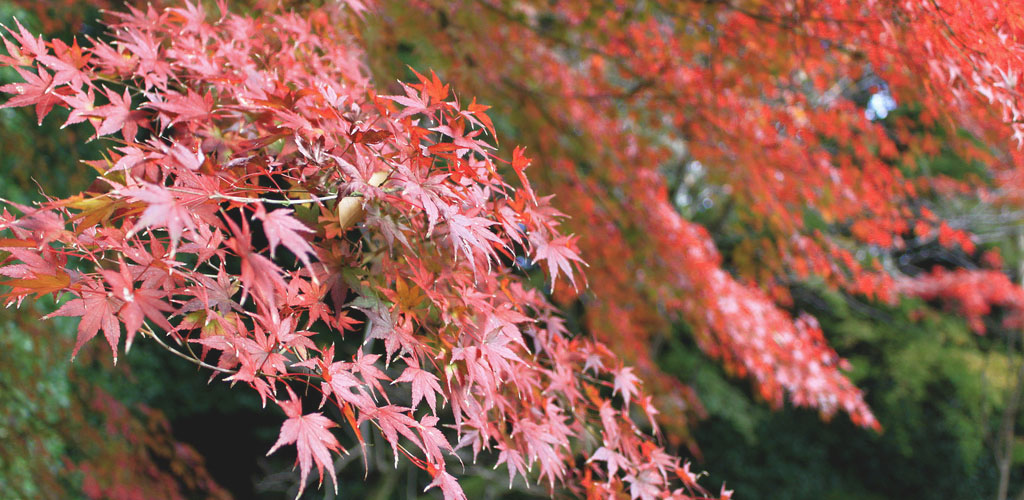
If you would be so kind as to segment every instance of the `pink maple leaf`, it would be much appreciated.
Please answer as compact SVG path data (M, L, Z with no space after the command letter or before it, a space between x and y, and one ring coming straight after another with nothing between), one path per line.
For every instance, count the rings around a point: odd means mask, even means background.
M434 416L427 415L422 417L417 427L417 429L422 439L423 444L422 448L428 460L432 462L441 463L443 459L442 450L447 450L453 452L451 445L437 426L439 419Z
M115 362L117 358L117 347L120 336L120 325L115 314L122 304L121 300L111 296L97 283L90 280L85 285L80 293L80 297L67 302L55 311L47 315L44 319L56 316L80 316L77 338L72 357L76 356L81 347L90 340L102 329L105 337L112 349Z
M263 221L264 230L270 245L271 257L273 257L276 247L282 244L302 261L307 268L311 265L309 256L314 254L313 248L300 234L300 232L314 232L290 215L293 211L289 209L279 209L267 212L261 204L256 207L255 217Z
M602 446L596 450L592 456L586 462L590 462L595 460L606 461L609 477L615 476L620 468L626 470L629 466L629 460L621 454Z
M567 236L561 236L548 241L543 238L537 237L531 238L534 248L534 261L547 261L549 273L552 281L552 290L559 273L564 273L575 289L576 287L573 271L573 265L577 268L584 263L576 251L575 237Z
M443 469L436 469L431 465L430 470L433 476L433 481L423 490L426 491L435 487L440 487L444 500L467 500L465 494L455 478Z
M427 370L420 369L418 361L413 357L406 357L406 362L410 364L392 384L404 382L409 382L412 387L412 407L415 409L421 400L425 398L433 414L436 415L436 398L438 393L444 397L437 376Z
M514 479L517 474L527 479L528 468L525 460L521 453L513 446L508 445L504 442L498 442L497 447L500 451L495 467L505 463L509 473L509 487L512 487Z
M630 484L630 494L632 499L649 500L654 500L658 498L663 480L661 476L655 471L649 468L645 468L635 475L631 474L626 475L624 479Z
M324 467L326 468L334 483L335 494L337 494L337 482L331 456L331 451L342 451L341 446L329 429L337 425L319 412L302 415L302 404L290 387L288 387L289 401L275 401L285 412L289 418L283 424L277 441L268 452L268 456L281 446L295 443L297 450L297 459L300 469L300 487L296 498L302 495L308 473L315 463L322 483Z
M54 92L52 76L42 68L38 68L38 75L17 66L15 69L25 81L0 86L0 91L17 95L5 102L0 108L17 107L34 105L39 125L55 104L61 103L61 99Z
M148 204L133 228L129 231L130 235L146 227L166 227L170 233L172 249L176 248L184 229L195 230L195 225L190 210L165 187L152 184L147 184L140 188L123 189L120 193L138 201L142 201Z
M96 128L96 136L99 137L121 131L125 139L129 142L134 141L138 127L136 121L140 113L131 111L131 96L126 88L122 97L115 92L104 88L109 104L95 108L89 114L103 119L102 123Z
M633 372L633 367L624 367L614 373L614 387L613 394L621 392L627 408L632 395L639 394L638 385L640 381L638 377Z
M419 423L408 415L409 408L393 405L386 405L362 414L359 419L360 423L371 418L377 422L381 432L392 448L396 464L399 456L398 449L399 440L398 435L400 434L411 441L418 447L422 448L420 440L412 430L413 427L418 427Z
M174 330L166 318L168 312L172 312L176 310L162 299L166 294L160 290L143 285L139 288L135 288L135 280L125 262L121 260L119 271L105 270L99 270L115 298L121 299L125 303L117 313L124 323L126 331L126 352L130 349L135 335L142 326L144 319L148 319L167 331Z

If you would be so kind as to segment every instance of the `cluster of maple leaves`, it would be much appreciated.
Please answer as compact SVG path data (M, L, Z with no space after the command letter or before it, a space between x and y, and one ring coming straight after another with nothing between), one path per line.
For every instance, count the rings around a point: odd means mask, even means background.
M826 418L843 409L859 426L880 427L813 320L790 312L789 284L809 279L869 300L896 302L916 278L931 296L959 299L951 281L901 275L891 255L931 241L972 254L976 243L963 227L953 228L923 200L968 196L994 203L1020 203L1020 71L1024 58L1021 4L949 0L919 2L820 0L801 2L744 1L594 2L584 0L500 2L496 1L454 2L423 0L410 9L404 2L383 2L382 33L370 46L388 47L405 40L427 40L443 54L445 77L489 102L516 103L519 128L541 125L572 134L526 134L526 144L548 167L537 179L571 218L564 224L580 233L579 248L590 263L585 313L587 328L635 367L661 411L660 422L684 443L693 420L702 416L699 397L657 365L652 339L677 334L672 321L684 322L704 351L722 360L728 371L751 378L756 391L775 406L788 402L819 409ZM680 189L665 177L679 165L699 165L717 194L706 198L715 234L679 213ZM991 184L930 171L928 161L942 154L983 166ZM866 118L862 93L891 95L900 111L883 120ZM743 235L725 256L719 255L712 237ZM996 283L1004 291L1020 289L1004 278ZM556 298L570 301L578 296L564 289Z
M992 270L977 270L959 269L952 271L937 268L928 273L898 282L901 293L927 300L941 300L949 304L958 313L962 315L972 329L979 334L985 333L986 329L984 319L993 312L994 307L1004 307L1007 313L1003 319L1003 327L1016 329L1024 326L1024 289L1014 283L1003 272Z
M886 263L887 256L928 240L974 253L972 236L942 220L920 198L973 195L994 203L1020 203L1023 125L1018 79L1024 58L1024 5L956 0L913 2L822 0L807 2L719 2L459 1L380 2L381 16L352 1L255 19L192 5L119 14L108 41L44 41L16 25L8 34L0 64L16 68L24 81L1 88L12 96L3 106L34 106L40 120L55 107L68 109L67 124L87 122L113 146L105 159L91 163L99 180L83 194L30 207L10 205L0 216L2 268L9 303L54 292L71 296L54 315L80 316L78 347L102 331L116 355L122 333L128 348L139 333L190 361L257 390L288 415L277 445L297 444L302 479L343 450L331 427L375 425L394 451L429 471L448 499L462 496L445 464L459 454L494 449L513 480L538 463L538 479L596 496L624 490L634 498L703 494L692 473L639 433L628 414L639 409L674 442L685 442L690 418L701 416L699 398L678 379L660 372L649 342L679 319L691 327L697 344L735 374L749 376L765 401L816 407L826 418L841 410L862 427L880 427L812 317L788 313L787 283L808 278L874 300L895 301L901 294L954 301L976 330L994 304L1019 310L1024 293L1000 271L934 273L905 277ZM536 196L524 172L531 162L518 147L507 162L494 155L494 127L480 104L460 102L436 76L420 76L399 95L378 95L367 74L359 27L370 22L388 25L382 37L425 37L446 56L445 78L491 102L515 103L521 127L552 127L572 134L535 134L526 142L545 167L531 171L572 218L564 221L547 196ZM677 163L701 164L721 191L722 224L742 224L751 237L722 257L705 228L681 215L663 169ZM524 287L515 263L538 264L571 284L553 289L557 299L575 299L582 255L589 259L586 328L605 344L572 335L540 292ZM985 165L993 189L926 171L918 162L942 153ZM872 122L850 95L864 84L914 108L914 115ZM300 393L321 392L321 411L306 413ZM497 173L514 171L516 188Z
M0 64L15 68L24 81L0 88L12 96L2 107L33 106L41 122L55 107L68 110L65 124L90 122L96 135L112 144L105 158L87 164L97 172L96 182L81 194L28 207L9 203L0 214L0 267L8 305L51 293L68 299L49 316L80 316L76 351L102 331L116 360L122 335L126 352L139 335L233 383L247 384L288 416L270 453L294 443L300 473L300 495L313 468L334 478L333 455L348 452L332 430L343 422L365 448L360 426L375 426L395 454L428 471L446 499L466 498L447 464L492 449L514 482L519 475L599 498L624 490L635 499L706 496L692 472L640 431L629 414L642 409L653 427L655 411L633 371L598 341L572 335L542 293L528 288L512 266L519 258L547 267L552 282L563 276L574 286L582 264L573 237L558 231L559 212L531 189L523 171L531 164L519 148L508 163L522 186L514 188L497 173L504 162L492 153L494 128L481 104L460 102L434 74L402 87L404 95L378 95L368 77L360 50L343 27L354 21L350 10L336 5L248 17L187 2L178 7L115 12L109 40L44 41L18 24L8 29Z

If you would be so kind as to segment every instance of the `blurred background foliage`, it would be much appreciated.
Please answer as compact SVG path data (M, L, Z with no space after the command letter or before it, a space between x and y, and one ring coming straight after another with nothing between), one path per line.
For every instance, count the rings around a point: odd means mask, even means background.
M787 282L794 309L817 316L831 344L853 364L852 376L885 428L879 435L857 428L841 417L825 423L813 412L788 408L773 412L757 399L747 382L730 376L699 352L685 324L675 325L676 334L659 347L661 366L695 389L708 415L693 431L700 450L696 466L712 473L703 482L714 492L725 479L738 498L812 499L974 499L994 496L998 480L994 452L998 431L1022 361L1015 339L1019 332L1000 329L999 310L992 313L985 336L973 333L964 320L922 300L905 300L892 307L837 293L819 283ZM265 458L282 421L273 411L257 411L260 403L254 392L234 390L142 341L114 368L103 343L91 342L72 363L75 322L67 318L37 319L54 305L51 298L34 305L0 310L0 496L7 498L126 498L142 490L148 498L280 498L294 493L296 477L286 454ZM63 197L88 185L90 171L78 162L98 158L106 144L88 141L88 125L58 129L64 118L54 115L38 126L30 109L2 109L0 117L0 198L24 204L41 199L40 188ZM711 228L725 261L755 235L733 220L733 204L690 165L665 174L678 177L680 210ZM339 459L339 497L376 499L432 497L415 489L417 471L405 462L396 470L384 446L372 446L365 481L363 459L355 455ZM73 36L103 36L98 20L103 3L66 1L18 2L0 0L0 22L9 25L15 16L30 29L68 40ZM414 78L408 68L434 69L444 78L444 52L412 36L396 44L376 46L370 62L380 83ZM462 485L470 499L546 497L545 488L508 490L503 471L467 463ZM977 216L966 223L986 238L985 247L999 247L1007 263L1022 261L1015 235L992 221L992 206L944 207ZM908 249L900 258L901 266L923 270L976 258L936 247ZM946 154L918 166L958 178L983 175L985 168ZM505 144L516 144L525 132L511 108L497 105L491 114ZM308 490L307 498L334 497L330 488ZM1024 462L1024 445L1015 444L1014 462ZM1 69L0 85L14 80L13 71ZM1020 489L1024 478L1015 473L1011 492ZM1009 415L1018 428L1023 422L1019 414Z

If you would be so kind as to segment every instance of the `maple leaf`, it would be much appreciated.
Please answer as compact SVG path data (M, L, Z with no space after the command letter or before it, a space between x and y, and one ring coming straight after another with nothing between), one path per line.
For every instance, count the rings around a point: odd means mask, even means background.
M77 92L73 95L69 96L63 95L58 95L71 110L67 119L61 128L63 128L73 124L80 123L89 118L93 118L94 123L96 120L92 113L95 108L95 91L90 87L86 92Z
M103 119L102 123L96 128L96 136L99 137L121 131L126 141L134 142L137 130L136 120L141 116L139 112L131 111L131 96L126 88L122 97L109 89L104 89L110 104L95 108L89 114Z
M399 456L398 449L400 434L408 439L416 446L422 448L422 444L416 434L411 430L420 424L408 415L409 408L393 405L388 405L380 407L373 408L359 416L359 423L372 418L379 426L381 432L392 448L396 464Z
M188 288L183 291L195 297L182 305L181 310L184 313L203 310L216 311L221 315L225 315L232 310L243 311L238 303L231 298L238 289L237 283L232 281L225 269L223 263L218 268L218 272L216 280L202 274L198 274L193 277L198 286Z
M527 479L528 468L522 455L514 446L510 446L503 441L496 446L500 453L496 462L495 468L504 463L508 469L509 477L509 488L511 489L514 479L517 474Z
M448 237L455 251L460 251L466 256L470 263L474 263L474 251L477 250L484 254L490 260L495 254L491 243L501 246L502 240L489 230L489 227L498 223L479 217L470 217L457 213L447 218L449 233Z
M661 490L660 486L663 484L662 477L655 471L649 468L645 468L635 475L631 474L626 475L624 479L630 484L630 494L632 499L649 500L654 500L658 498Z
M539 204L535 194L525 173L525 169L530 166L530 159L525 157L524 154L525 149L517 146L513 151L512 167L527 194L536 206Z
M10 293L4 295L8 297L14 295L29 293L35 293L37 297L56 292L66 289L70 284L70 275L62 270L58 270L57 274L43 274L33 273L33 277L21 277L16 279L0 282L0 285L9 286L15 290ZM6 266L4 274L13 273L14 269L8 269L14 266Z
M480 134L481 130L478 129L465 134L461 130L455 129L447 125L439 125L428 130L439 132L452 138L452 143L460 148L464 148L478 153L482 158L487 156L485 149L495 149L495 147L483 141L475 138Z
M363 348L359 348L355 357L352 363L352 370L359 373L365 382L373 388L379 393L387 397L380 382L381 380L388 381L391 379L374 364L382 356L374 354L364 354Z
M433 476L433 480L424 490L424 492L436 487L440 488L443 496L444 500L467 500L465 494L455 478L443 469L436 469L432 464L428 469Z
M614 372L614 387L613 394L621 393L627 408L628 408L631 396L639 393L638 385L640 381L638 377L633 372L633 367L624 367Z
M0 87L0 91L17 95L5 102L0 108L17 107L31 105L35 105L35 111L40 125L47 114L52 110L53 106L62 102L61 98L53 92L54 88L52 76L42 68L37 69L38 75L17 66L15 69L24 80L24 82L7 84Z
M465 116L473 123L484 127L490 132L491 136L496 138L497 135L491 118L485 113L491 106L479 104L476 101L476 97L474 97L465 111L460 112L460 115Z
M226 245L234 251L241 259L241 271L239 276L244 286L243 303L247 292L253 292L272 307L276 307L275 291L280 290L286 290L287 286L280 274L280 270L272 261L253 251L248 221L243 219L241 228L228 218L227 223L235 237L226 241Z
M39 245L44 245L60 239L61 235L65 234L65 226L67 222L61 215L52 210L46 209L34 209L18 204L7 202L22 211L24 216L11 224L12 227L29 232L33 238L37 240ZM33 270L40 274L50 274L53 269L45 268L37 268ZM19 251L19 260L26 256Z
M149 159L153 159L153 154L133 146L114 148L118 151L125 154L118 159L110 170L129 170Z
M73 88L80 88L90 77L81 71L88 62L91 55L79 46L76 37L70 47L60 40L53 40L54 56L47 54L41 54L36 59L55 72L54 79L54 85L61 85L69 82Z
M180 143L175 143L168 147L161 147L166 153L165 157L171 160L172 164L189 171L196 171L201 168L205 160L205 155L201 148L192 147L186 146Z
M420 172L403 165L397 169L394 179L403 185L402 195L409 200L415 200L427 216L428 224L426 235L429 237L432 233L442 211L447 204L444 198L451 198L455 195L445 183L448 175L443 173L425 176Z
M555 481L564 478L566 471L566 463L559 450L564 448L568 442L564 427L557 422L562 416L538 422L530 420L522 420L516 423L514 433L521 434L526 442L527 456L530 462L540 461L540 478L548 478L549 484L554 485Z
M422 439L423 444L422 448L429 462L438 463L443 463L442 449L453 453L452 447L444 435L437 427L439 420L436 416L425 415L421 419L416 428Z
M371 300L361 296L359 301L352 303L356 308L367 314L368 329L365 336L367 340L376 339L384 340L386 356L384 364L389 365L396 353L403 354L413 354L421 351L421 344L412 333L412 325L410 320L402 315L394 318L384 304L375 300Z
M606 461L609 477L615 476L620 468L627 469L630 464L629 460L619 453L602 446L596 450L593 454L587 461L588 463L595 460Z
M425 92L418 92L409 85L401 84L407 95L405 96L379 96L394 101L406 107L396 118L400 120L404 117L422 113L429 113L431 108L429 95Z
M370 396L366 394L362 382L351 372L350 363L342 362L330 362L333 358L333 350L325 354L326 360L315 360L319 364L329 364L325 370L320 366L325 381L321 383L323 395L321 406L332 393L340 402L352 404L362 411L371 411L376 406ZM302 362L295 366L303 366Z
M119 299L108 295L106 291L96 282L88 280L77 298L69 301L56 310L44 317L44 319L56 316L81 316L77 329L77 337L72 356L74 358L83 345L90 340L102 329L105 337L112 350L115 364L117 359L117 348L120 336L120 323L114 315L123 302Z
M314 464L316 465L321 485L323 478L323 469L327 469L337 495L337 483L331 453L344 450L329 429L337 425L319 412L302 415L302 403L288 385L289 401L274 400L285 412L288 418L282 426L277 440L268 452L268 456L284 445L295 444L297 451L297 460L300 470L300 485L296 500L300 497L304 489L308 474Z
M21 23L15 16L14 20L19 32L16 32L5 26L4 28L21 46L19 52L23 52L25 56L29 56L34 59L49 53L41 36L33 36Z
M153 184L146 184L139 188L132 188L122 189L119 193L131 199L144 202L149 204L136 223L128 233L127 238L142 229L152 227L166 227L171 237L172 253L177 246L185 229L194 230L195 226L192 213L187 206L165 187Z
M422 88L435 102L442 102L446 99L450 92L450 85L442 83L432 68L431 70L431 79L428 80L426 77L410 67L410 69L421 83L418 86Z
M131 348L135 335L141 327L145 317L167 331L174 330L166 318L166 313L175 311L174 307L166 303L163 299L165 295L162 291L152 288L146 287L144 282L142 287L136 288L130 270L123 260L119 260L119 271L105 270L99 270L102 276L115 297L120 299L125 303L117 313L124 323L126 331L126 352Z
M577 253L575 242L576 238L571 236L564 236L555 238L550 241L536 237L531 236L531 241L534 245L534 261L547 261L550 276L552 283L552 289L554 289L554 284L560 272L565 274L575 289L576 285L573 270L574 262L577 267L584 262Z
M307 268L311 265L309 256L314 254L314 250L306 240L299 234L300 232L313 233L314 231L308 228L289 214L294 212L290 209L278 209L267 213L261 203L256 208L255 217L263 221L264 231L269 241L272 258L277 246L282 244L302 261Z
M190 1L186 0L184 8L175 8L169 9L175 16L180 16L182 20L182 31L186 33L200 33L209 26L205 24L206 13L203 7L202 3L194 4Z
M413 357L407 357L405 362L410 363L398 378L393 381L392 385L397 383L406 382L410 382L412 389L412 407L415 409L421 400L425 398L432 412L436 416L436 398L439 393L443 396L443 392L439 384L439 380L437 376L425 370L420 369L418 361Z
M119 37L119 45L138 59L138 66L136 71L142 78L144 82L144 89L149 90L155 88L166 90L168 78L171 72L170 66L163 54L155 34L148 31L144 31L134 27L127 27Z
M165 128L170 127L179 122L197 121L209 116L212 112L213 102L212 94L208 93L204 96L200 95L189 88L185 96L175 93L169 93L165 101L161 102L151 102L146 105L162 112L161 118L166 119L166 115L176 115L164 124Z

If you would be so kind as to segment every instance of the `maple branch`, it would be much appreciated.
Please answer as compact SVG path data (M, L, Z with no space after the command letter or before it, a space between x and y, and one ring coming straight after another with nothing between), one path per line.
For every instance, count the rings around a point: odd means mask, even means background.
M185 354L171 347L167 344L154 332L149 327L145 326L139 331L155 340L161 347L177 356L201 367L228 374L234 374L238 371L223 368L208 364L203 361Z
M287 206L314 203L318 203L336 199L338 195L331 195L314 197L303 199L296 199L286 198L282 200L263 198L241 197L216 193L209 195L209 199L218 199L246 203L257 203L274 204ZM176 190L171 188L168 190Z

